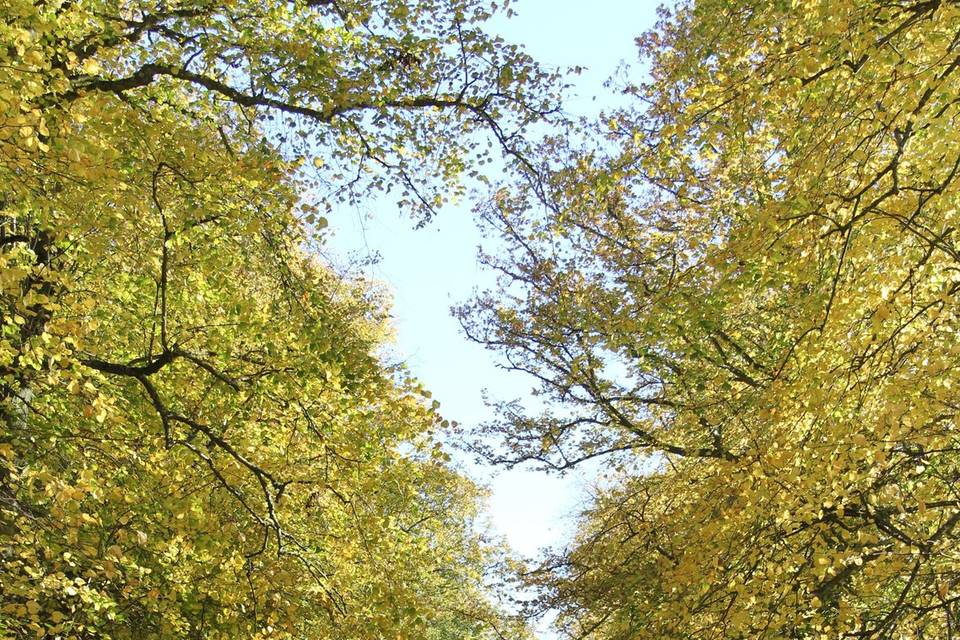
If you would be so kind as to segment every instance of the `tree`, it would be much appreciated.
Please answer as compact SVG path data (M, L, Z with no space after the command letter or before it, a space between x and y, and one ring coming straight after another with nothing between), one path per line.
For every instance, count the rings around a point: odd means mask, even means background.
M536 376L546 408L541 414L504 404L502 419L488 427L502 445L486 454L507 464L529 459L560 470L605 455L617 478L587 512L575 544L536 573L546 605L560 608L562 625L576 638L951 638L960 630L958 404L958 221L960 142L955 133L960 100L960 6L950 1L774 2L698 0L680 7L637 43L651 65L651 81L629 88L639 106L607 114L595 129L603 144L575 147L562 138L545 142L543 156L556 167L543 199L523 187L498 192L483 214L508 247L506 255L485 258L501 274L501 287L460 310L469 335L504 354L507 366Z
M373 286L335 274L314 256L330 203L397 187L417 220L427 217L488 154L481 133L519 162L523 127L549 113L551 81L525 55L480 31L490 11L472 0L428 2L323 0L304 2L92 2L8 0L0 20L0 337L0 636L18 638L308 638L447 637L485 637L506 624L484 591L484 572L497 552L479 540L472 523L479 491L449 468L433 434L444 426L427 394L401 367L384 363L386 300Z

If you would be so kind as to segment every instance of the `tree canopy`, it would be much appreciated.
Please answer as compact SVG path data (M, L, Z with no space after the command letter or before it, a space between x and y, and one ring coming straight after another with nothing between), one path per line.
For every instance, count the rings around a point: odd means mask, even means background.
M502 556L475 527L480 490L453 470L438 435L446 426L428 392L388 355L388 297L374 284L334 271L317 257L331 208L391 192L417 225L424 223L498 155L518 171L479 211L504 249L482 257L501 280L459 311L467 336L501 353L506 367L532 374L540 386L536 409L509 402L478 437L488 459L508 465L529 461L560 472L599 457L613 473L585 514L575 541L527 576L567 634L602 640L681 638L954 638L960 631L960 403L960 309L960 185L960 4L951 0L810 1L689 0L636 41L650 71L648 82L621 87L635 104L532 146L530 131L556 115L558 78L483 28L497 6L474 0L184 0L4 0L0 28L0 636L16 638L425 638L429 640L525 638L529 631L499 608L487 583L504 577Z
M545 409L540 413L509 403L485 432L501 442L486 453L499 462L535 461L562 470L599 455L621 471L588 512L575 543L532 576L568 632L582 638L951 638L960 629L958 404L958 220L960 149L960 6L948 1L784 2L697 0L680 7L637 42L651 69L650 82L626 87L637 106L608 113L594 129L602 144L575 146L565 137L546 141L541 153L558 168L542 193L520 187L499 191L482 213L510 250L485 259L500 275L501 287L460 310L469 335L503 354L506 366L537 377Z
M337 274L317 260L314 250L331 203L393 189L417 221L460 191L460 176L476 172L494 148L521 162L523 128L552 111L551 79L518 50L483 33L490 9L472 0L354 2L350 0L138 2L6 0L0 21L0 417L0 636L18 638L481 638L510 629L484 588L496 551L481 541L473 524L479 490L451 470L434 434L444 425L420 384L383 357L388 303L376 287Z

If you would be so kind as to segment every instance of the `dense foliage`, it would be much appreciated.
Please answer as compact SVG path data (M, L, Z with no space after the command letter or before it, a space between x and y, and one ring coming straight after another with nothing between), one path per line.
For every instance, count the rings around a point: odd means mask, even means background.
M426 391L385 357L387 303L375 287L336 273L315 258L330 207L389 191L422 223L498 150L529 178L537 171L523 133L553 111L553 81L516 49L482 33L491 10L475 0L132 1L4 0L0 22L0 636L16 638L481 638L525 635L491 604L485 585L496 555L475 533L476 488L451 470L434 434L444 425ZM544 178L499 191L482 213L506 251L484 257L503 285L461 310L465 329L541 383L537 410L509 403L483 436L487 454L503 464L529 460L560 470L600 457L616 472L587 513L576 541L530 576L566 632L582 638L953 638L960 628L960 409L954 387L960 385L960 252L955 239L960 217L960 5L949 0L804 1L693 0L637 41L650 66L650 82L625 88L637 106L605 114L589 145L556 135L539 148Z
M332 273L311 252L325 205L395 187L416 217L429 215L489 153L482 132L509 156L520 157L519 132L548 111L545 77L519 51L486 37L479 28L490 12L473 0L355 2L351 0L279 1L3 0L0 11L0 636L16 638L480 638L506 630L483 590L491 555L472 526L477 490L450 470L432 435L442 424L426 393L399 368L383 364L386 304L375 289Z
M500 192L484 214L511 250L486 260L502 274L502 290L479 298L462 313L470 336L504 353L509 367L530 372L540 380L545 412L526 412L512 403L489 431L502 440L492 457L508 462L531 459L561 469L598 455L621 467L620 479L594 503L572 548L535 574L566 629L579 638L951 638L960 633L960 417L955 388L960 384L960 248L957 244L960 197L960 5L944 0L805 1L697 0L678 9L638 43L651 65L651 81L628 88L638 106L607 114L597 149L570 148L566 138L549 141L543 151L558 166L545 197L523 188Z

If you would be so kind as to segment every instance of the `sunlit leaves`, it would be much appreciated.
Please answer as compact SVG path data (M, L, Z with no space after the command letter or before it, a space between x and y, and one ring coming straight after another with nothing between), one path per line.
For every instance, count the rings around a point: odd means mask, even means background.
M490 431L503 442L490 456L503 461L532 460L561 469L604 453L622 470L588 513L576 544L536 578L547 589L544 603L562 608L561 624L576 635L616 638L727 638L948 637L956 631L957 527L957 383L957 171L960 149L954 130L960 89L957 6L953 3L758 3L703 0L681 7L638 41L651 66L651 81L627 89L643 106L607 115L595 128L599 149L569 148L565 140L548 141L544 150L560 165L546 193L501 194L482 213L510 247L510 255L487 259L503 278L500 292L480 297L463 315L471 336L504 352L508 366L536 375L548 410L532 417L511 404Z
M334 274L313 254L334 202L405 188L413 217L422 221L474 169L483 132L508 153L518 153L516 131L550 111L549 78L518 50L501 47L480 30L487 9L475 2L79 2L10 1L0 17L0 278L0 636L18 638L403 638L488 637L510 626L488 602L482 584L494 555L472 528L479 491L452 471L434 435L444 422L403 368L381 361L388 304L373 286ZM506 64L515 70L509 82L500 76Z

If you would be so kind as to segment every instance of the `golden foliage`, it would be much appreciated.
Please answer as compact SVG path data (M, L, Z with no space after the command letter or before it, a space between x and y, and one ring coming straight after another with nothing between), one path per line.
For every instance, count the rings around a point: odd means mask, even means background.
M665 17L656 30L638 40L653 70L648 85L627 87L641 106L612 113L598 128L605 143L595 150L568 149L563 139L550 142L545 152L568 160L549 185L544 215L534 215L535 194L523 189L500 193L484 214L511 247L511 256L487 260L505 276L503 294L483 296L462 312L472 337L504 351L512 367L536 374L550 403L546 414L530 416L509 405L501 423L492 426L505 445L491 455L507 462L530 458L561 469L602 454L621 467L620 479L591 507L575 547L539 574L548 604L562 608L561 623L580 638L949 638L957 634L960 591L958 387L960 259L957 242L960 153L960 6L953 2L741 2L698 0Z
M489 12L475 2L209 2L5 1L0 8L0 307L0 636L18 638L485 638L503 623L481 589L494 551L481 543L472 525L478 490L451 470L433 436L442 422L415 380L377 357L385 336L385 302L375 289L334 274L311 253L330 203L398 186L416 216L430 215L484 151L468 142L472 131L487 129L508 154L519 153L511 128L542 116L545 77L525 56L493 42L479 29ZM502 68L511 66L514 80L505 84Z

